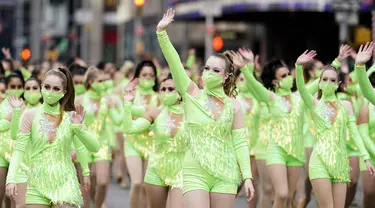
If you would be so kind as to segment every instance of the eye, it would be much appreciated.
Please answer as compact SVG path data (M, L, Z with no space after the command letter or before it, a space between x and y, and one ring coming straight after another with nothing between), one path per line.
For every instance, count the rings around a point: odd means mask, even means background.
M209 67L205 66L207 67L204 67L204 69L205 71L209 70Z
M218 69L214 69L215 74L216 73L220 73L220 70Z
M30 90L31 88L30 87L26 87L25 90Z
M22 85L17 85L17 89L22 89Z
M171 87L170 87L167 89L171 92L175 90L175 88Z
M336 79L331 79L332 82L336 82Z
M56 91L60 91L60 88L58 87L53 87L53 90Z
M2 90L0 90L1 93L5 94L6 92L6 90L4 89Z
M12 89L16 89L16 86L14 85L10 85L11 90Z
M328 78L324 77L326 78L321 79L324 81L328 81Z
M280 77L284 78L288 76L288 74L284 74Z
M35 86L34 85L33 90L38 90L38 88L39 87Z
M166 90L166 88L164 87L160 89L162 90L160 91L165 92Z

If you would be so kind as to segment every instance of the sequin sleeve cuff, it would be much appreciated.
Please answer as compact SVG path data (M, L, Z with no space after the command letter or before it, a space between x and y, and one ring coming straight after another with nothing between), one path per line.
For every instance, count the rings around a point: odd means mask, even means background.
M335 69L339 69L341 65L341 62L336 58L331 64Z
M251 167L250 162L250 154L248 144L246 139L247 139L246 129L244 128L240 128L242 129L238 129L232 130L232 135L234 148L236 152L236 156L242 175L242 179L244 180L248 179L252 179Z
M359 66L360 65L355 65L355 72L357 76L361 90L361 93L362 91L364 97L368 100L374 105L375 105L375 91L372 86L367 76L366 71L366 67L365 65Z
M19 131L19 125L20 121L21 109L19 108L14 108L13 110L11 122L11 125L10 130L11 128L10 135L11 139L14 140L16 139L18 131Z

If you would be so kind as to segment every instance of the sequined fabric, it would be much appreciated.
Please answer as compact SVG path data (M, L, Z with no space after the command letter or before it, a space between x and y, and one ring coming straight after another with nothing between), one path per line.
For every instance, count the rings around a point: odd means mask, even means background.
M314 150L324 163L327 170L334 179L339 182L349 182L349 164L347 158L346 138L347 124L349 116L346 110L342 104L338 103L338 111L334 123L332 124L329 117L330 113L327 110L327 104L322 101L321 100L312 113L312 117L317 129L317 141Z
M259 133L258 144L262 145L263 146L267 146L270 138L271 136L270 122L271 117L268 106L266 103L260 103L260 110L259 123L258 130L259 128Z
M154 123L152 127L153 131L155 134L155 146L154 150L150 156L149 167L154 168L159 177L163 180L165 184L174 188L182 188L182 166L185 153L188 147L188 142L183 133L184 131L184 122L178 124L176 120L170 117L166 108L164 108L160 113ZM172 138L170 134L171 130L178 127L179 129L178 131Z
M29 167L29 177L28 184L37 190L54 204L70 204L78 207L82 204L82 200L75 168L71 160L70 153L73 135L73 131L70 126L71 124L71 116L66 112L62 121L58 129L55 137L52 143L49 142L46 134L42 134L39 130L41 128L40 121L42 118L42 114L41 109L38 109L32 124L31 137L29 141L30 147L34 151L30 152Z
M271 138L275 141L277 145L281 147L290 155L301 161L305 161L304 144L302 135L303 127L302 121L303 117L302 110L302 101L299 95L293 93L289 96L291 96L291 102L285 98L281 96L276 96L274 101L270 104L270 110L272 117L271 122ZM291 110L289 113L289 108Z
M0 132L0 156L4 157L5 159L9 161L11 156L13 147L15 143L14 142L11 138L10 135L10 130L8 130L4 132ZM7 99L5 99L0 105L0 119L5 119L8 114L12 111L12 109Z
M234 183L239 183L241 179L241 173L237 162L236 155L231 136L232 126L234 114L234 106L229 98L225 98L224 105L219 118L215 121L213 118L212 112L207 105L209 97L203 91L199 97L193 97L188 94L185 94L183 99L185 103L186 127L185 131L190 143L189 148L194 158L198 161L202 168L215 177L219 178L226 181L230 181Z

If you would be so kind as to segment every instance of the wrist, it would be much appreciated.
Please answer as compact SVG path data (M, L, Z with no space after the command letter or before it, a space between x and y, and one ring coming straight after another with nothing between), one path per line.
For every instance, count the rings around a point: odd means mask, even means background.
M156 30L158 33L165 31L165 28L163 28L157 27Z
M358 66L362 67L365 66L365 63L359 62L355 62L355 65Z

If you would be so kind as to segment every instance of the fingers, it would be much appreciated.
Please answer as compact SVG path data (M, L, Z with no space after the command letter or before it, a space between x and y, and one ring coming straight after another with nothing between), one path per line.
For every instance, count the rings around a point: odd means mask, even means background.
M361 45L358 52L362 52L363 48L363 45Z
M250 191L247 187L245 190L246 198L246 202L249 203L251 199L251 196Z

